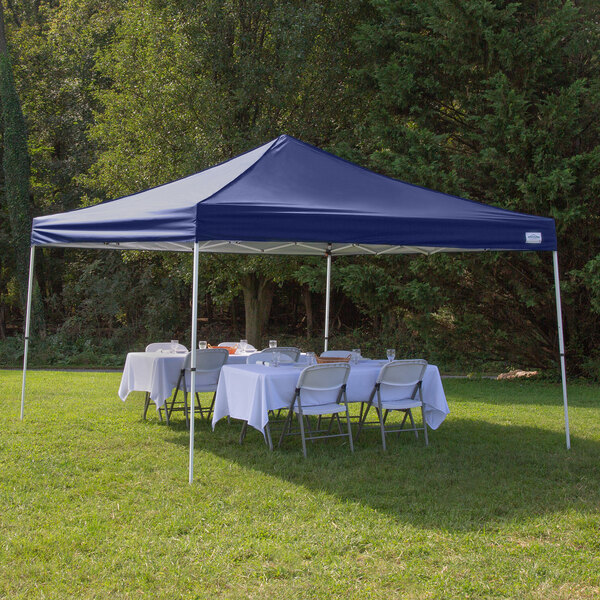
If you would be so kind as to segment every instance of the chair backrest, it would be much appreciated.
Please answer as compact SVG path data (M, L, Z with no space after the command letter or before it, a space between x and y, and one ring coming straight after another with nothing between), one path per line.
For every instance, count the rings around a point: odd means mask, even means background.
M309 366L302 371L298 380L297 387L300 393L302 405L307 406L311 406L335 402L339 397L340 390L347 382L350 371L350 366L346 363L334 363L330 364Z
M187 348L184 345L177 343L174 348L173 348L170 342L162 342L158 343L152 343L146 346L145 352L156 352L160 350L174 350L180 352L187 352Z
M297 362L300 356L301 352L299 348L293 347L276 347L272 348L266 348L261 351L261 353L269 353L278 352L282 355L289 356L293 362Z
M225 348L196 350L196 391L199 387L206 386L215 386L218 382L222 366L227 362L229 355L229 351ZM184 364L185 375L187 386L191 386L191 351L186 357Z
M401 360L393 361L384 365L380 371L377 380L381 388L393 388L395 394L399 391L407 392L413 397L416 392L417 386L422 380L428 364L426 360L420 359L413 359L409 360Z
M226 362L229 356L229 353L226 348L218 348L212 349L196 350L196 373L205 372L219 371ZM191 367L191 360L192 354L190 351L186 357L183 368L187 371L189 371Z
M278 348L270 348L262 351L251 354L247 358L247 364L255 364L258 362L271 362L273 358L273 354L279 350ZM283 352L279 354L279 359L280 363L291 363L295 362L292 356L288 353L283 353Z

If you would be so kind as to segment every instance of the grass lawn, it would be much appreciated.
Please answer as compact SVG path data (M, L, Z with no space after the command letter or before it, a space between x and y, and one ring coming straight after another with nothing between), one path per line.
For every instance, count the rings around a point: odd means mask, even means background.
M389 452L384 455L376 431L360 438L354 455L337 439L309 445L309 458L303 460L299 439L287 440L284 449L269 453L259 433L250 430L243 446L238 445L239 423L219 423L214 434L206 423L196 424L195 484L187 484L188 436L181 416L168 428L153 413L147 422L141 420L143 393L134 393L123 403L118 398L119 373L30 372L25 421L19 421L20 371L0 371L0 599L206 598L478 598L559 599L600 598L600 387L581 384L570 385L572 450L565 450L560 387L556 384L461 380L444 380L451 413L439 430L431 432L429 448L409 434L389 438Z

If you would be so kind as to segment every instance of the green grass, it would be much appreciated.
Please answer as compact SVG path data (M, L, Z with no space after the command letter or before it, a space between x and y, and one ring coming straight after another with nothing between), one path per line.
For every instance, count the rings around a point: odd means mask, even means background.
M132 394L124 404L118 398L119 373L30 372L25 421L19 421L20 372L0 371L0 597L13 600L39 598L290 598L509 598L558 599L600 598L600 387L581 384L570 385L572 451L565 450L560 387L554 384L461 380L444 380L451 413L440 429L431 433L428 449L408 433L390 440L388 454L382 453L377 431L360 438L354 456L338 439L310 445L308 460L303 459L298 439L288 440L282 450L269 453L258 432L250 431L243 446L238 446L239 423L220 422L214 434L204 422L196 425L195 484L187 484L188 435L180 419L167 428L153 414L147 422L141 421L142 393Z

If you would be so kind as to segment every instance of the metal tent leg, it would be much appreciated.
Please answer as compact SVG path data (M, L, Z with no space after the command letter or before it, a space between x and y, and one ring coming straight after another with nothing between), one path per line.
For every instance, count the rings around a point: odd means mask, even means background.
M22 386L20 418L22 421L24 417L24 408L27 366L30 333L31 313L32 302L33 282L35 251L35 246L31 246L30 253L30 259L28 285L26 313L26 321L24 339L24 352L23 363Z
M563 330L561 301L560 292L560 281L559 274L558 255L557 251L553 251L554 278L556 299L557 321L559 344L560 361L562 386L566 441L567 450L571 448L570 439L567 392L566 377L565 352Z
M194 395L196 388L196 363L197 331L198 301L198 279L199 257L199 243L194 241L193 258L193 274L192 307L192 322L191 345L191 392L192 396L190 422L189 460L189 483L193 483L194 452L195 408Z
M326 252L327 260L326 285L326 294L325 317L324 342L324 351L328 351L329 331L330 305L331 274L331 265L332 261L331 250L331 244L329 244Z

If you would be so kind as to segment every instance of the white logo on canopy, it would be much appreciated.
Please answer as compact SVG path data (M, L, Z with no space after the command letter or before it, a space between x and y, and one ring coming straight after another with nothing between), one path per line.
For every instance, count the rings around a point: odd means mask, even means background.
M525 235L525 239L526 243L531 244L538 244L542 242L542 236L541 232L526 232Z

